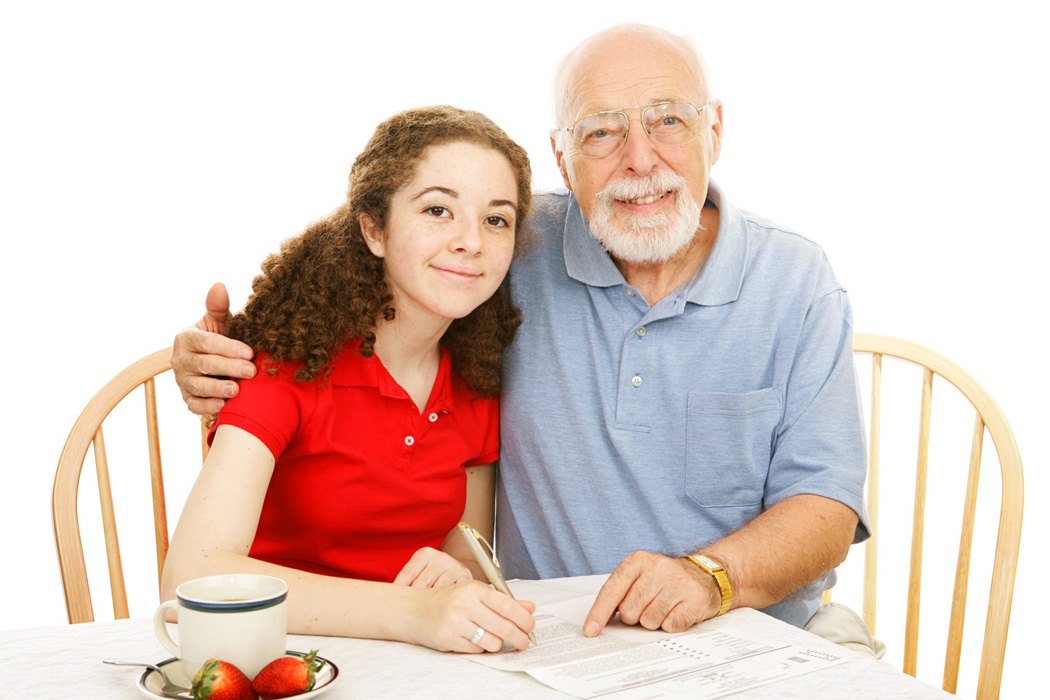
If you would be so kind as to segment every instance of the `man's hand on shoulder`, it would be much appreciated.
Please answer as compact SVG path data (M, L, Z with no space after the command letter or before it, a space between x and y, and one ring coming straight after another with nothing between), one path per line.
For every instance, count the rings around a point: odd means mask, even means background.
M631 554L614 570L598 594L584 624L584 636L593 637L600 633L618 609L623 622L628 625L639 624L648 629L662 629L668 632L680 632L705 619L715 616L720 608L721 598L719 590L711 577L703 574L688 560L640 551Z
M227 399L236 395L238 388L235 379L252 377L255 373L255 366L251 361L253 353L250 347L238 341L223 336L229 317L229 297L223 284L217 283L209 290L206 301L206 313L195 325L185 329L176 336L172 349L171 362L177 383L190 411L199 415L217 414Z

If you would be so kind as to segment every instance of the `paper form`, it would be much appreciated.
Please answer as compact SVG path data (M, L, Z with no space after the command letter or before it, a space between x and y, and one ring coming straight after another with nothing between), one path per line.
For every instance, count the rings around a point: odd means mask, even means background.
M639 700L643 698L715 698L844 662L844 656L828 649L830 645L818 643L819 649L764 640L749 631L747 621L760 612L737 610L676 635L622 624L616 617L597 638L584 638L581 627L595 594L579 595L579 584L549 587L535 582L511 582L516 597L538 601L536 634L539 644L521 652L507 651L497 654L471 655L465 658L500 670L525 672L549 686L580 698L611 697L624 700Z

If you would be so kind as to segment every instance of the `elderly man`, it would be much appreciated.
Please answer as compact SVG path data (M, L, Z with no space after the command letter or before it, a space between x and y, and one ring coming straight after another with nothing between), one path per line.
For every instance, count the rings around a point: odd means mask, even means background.
M722 141L722 106L710 95L699 57L685 40L648 26L624 25L601 32L574 49L560 68L552 146L568 192L541 196L532 221L539 243L510 273L513 298L525 319L505 359L497 551L509 577L539 578L612 572L586 619L584 634L597 635L617 610L625 623L678 631L737 606L756 607L801 627L813 616L850 544L868 536L862 497L864 471L863 436L853 362L850 303L818 246L788 230L734 208L708 178ZM251 373L244 347L198 329L220 326L228 303L215 297L203 322L179 335L172 361L191 409L212 413L236 386L203 375Z

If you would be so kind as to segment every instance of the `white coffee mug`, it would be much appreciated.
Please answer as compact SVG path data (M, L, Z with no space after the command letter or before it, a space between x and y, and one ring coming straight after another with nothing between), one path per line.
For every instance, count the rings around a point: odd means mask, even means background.
M212 576L188 581L176 588L176 600L163 602L154 615L154 629L159 642L181 662L186 676L192 679L201 666L211 657L236 665L250 680L270 661L285 655L287 630L286 599L288 587L282 579L253 573ZM165 622L168 611L176 611L179 643L175 643L168 634Z

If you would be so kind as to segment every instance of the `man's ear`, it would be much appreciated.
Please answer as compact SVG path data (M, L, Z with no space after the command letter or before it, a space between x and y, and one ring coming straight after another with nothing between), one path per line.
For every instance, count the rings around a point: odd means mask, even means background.
M382 229L368 213L361 213L359 216L359 225L361 229L362 235L369 249L376 257L380 258L384 257L385 253L384 233Z
M562 176L565 186L572 192L573 188L569 175L567 167L567 160L563 151L559 148L558 141L553 131L550 136L550 140L552 151L555 157L557 165Z
M711 131L712 151L710 164L713 165L717 161L720 154L723 134L723 107L720 99L716 99L713 104L714 110L711 117L712 121L710 127Z

